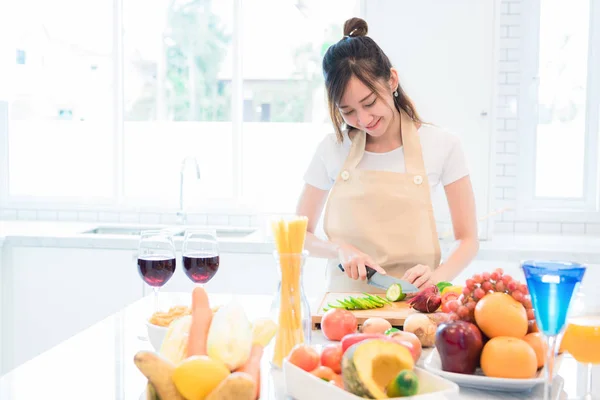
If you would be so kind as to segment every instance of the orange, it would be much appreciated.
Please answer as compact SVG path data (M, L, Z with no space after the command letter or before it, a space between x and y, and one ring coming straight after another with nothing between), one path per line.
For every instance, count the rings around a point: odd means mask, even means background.
M537 360L536 353L530 345L525 341L521 339L512 337L499 336L491 339L487 342L483 348L481 356L481 367L484 374L489 377L524 379L529 379L535 377L537 373Z
M477 302L474 313L476 323L486 336L490 338L501 336L507 336L519 338L523 338L527 333L529 328L528 323L527 314L524 306L509 295L505 293L496 292L487 295Z
M542 336L538 331L534 333L529 333L522 339L526 342L532 347L535 352L537 360L537 367L540 368L544 366L546 357L547 345Z

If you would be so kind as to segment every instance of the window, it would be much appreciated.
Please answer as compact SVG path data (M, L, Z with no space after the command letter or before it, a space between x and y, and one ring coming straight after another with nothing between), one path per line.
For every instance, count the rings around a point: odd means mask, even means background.
M14 22L9 41L0 43L12 57L0 59L0 68L16 75L10 91L8 133L0 132L0 139L8 149L8 169L0 169L0 177L10 189L4 200L17 205L26 200L56 206L68 201L84 205L100 203L117 207L176 208L179 201L180 172L183 160L193 156L199 163L201 180L189 179L184 191L190 210L235 207L281 211L292 209L302 185L302 176L321 138L332 129L327 114L320 61L327 47L342 38L342 23L349 17L359 15L360 0L121 0L117 2L60 0L60 6L39 0L28 0L0 7L0 12ZM38 18L31 18L30 9L40 10ZM64 9L75 10L67 18Z
M1 52L15 57L0 59L1 74L12 77L2 87L1 97L9 100L8 117L8 162L1 168L8 171L8 195L15 199L49 199L53 201L83 197L105 202L114 197L114 173L113 166L114 128L113 8L109 2L84 2L72 0L59 0L51 2L39 0L24 0L17 2L3 2L0 6L0 14L11 16L2 22L6 31L0 44Z
M521 92L522 106L520 116L522 143L523 149L521 159L525 175L521 181L520 199L525 208L534 209L584 211L598 211L598 147L600 104L600 56L596 50L600 47L600 31L597 27L600 22L600 7L591 0L576 0L566 3L559 0L538 1L525 15L532 30L524 39L523 64L523 84Z

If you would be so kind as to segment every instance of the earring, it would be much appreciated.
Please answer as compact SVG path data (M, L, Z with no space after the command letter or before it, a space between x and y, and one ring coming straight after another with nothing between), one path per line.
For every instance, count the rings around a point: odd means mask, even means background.
M398 91L396 91L398 90L394 91L393 95L395 96L393 97L398 97Z

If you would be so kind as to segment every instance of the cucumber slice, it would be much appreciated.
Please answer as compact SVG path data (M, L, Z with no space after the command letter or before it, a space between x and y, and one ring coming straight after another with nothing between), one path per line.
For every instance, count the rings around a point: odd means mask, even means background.
M395 302L401 300L403 295L406 295L402 292L402 288L399 284L395 283L391 285L390 286L386 292L386 298L390 301Z

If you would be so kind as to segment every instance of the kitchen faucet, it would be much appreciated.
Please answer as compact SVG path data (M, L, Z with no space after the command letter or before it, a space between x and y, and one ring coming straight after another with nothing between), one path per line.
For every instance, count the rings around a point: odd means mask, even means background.
M186 166L189 161L193 162L194 168L195 166L196 179L200 181L200 168L196 157L188 156L183 159L180 170L180 182L179 205L179 210L177 213L178 223L185 225L187 222L187 213L184 211L183 198L184 174Z

